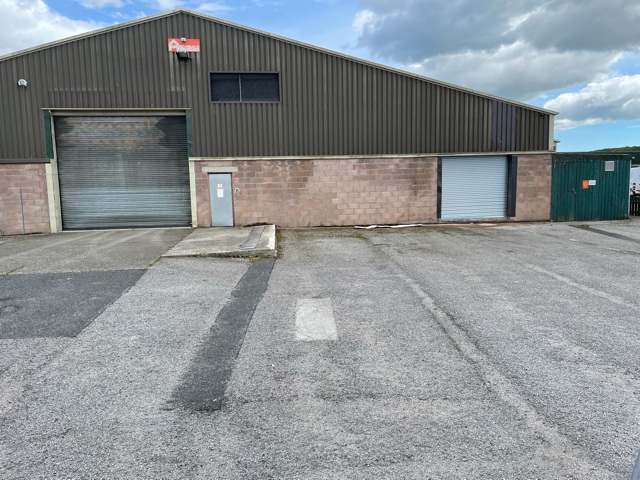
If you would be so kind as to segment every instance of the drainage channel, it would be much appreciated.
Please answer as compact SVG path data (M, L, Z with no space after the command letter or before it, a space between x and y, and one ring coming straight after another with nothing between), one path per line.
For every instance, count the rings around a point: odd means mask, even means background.
M252 249L256 248L260 240L265 228L263 225L259 227L253 227L246 241L241 245L240 249Z

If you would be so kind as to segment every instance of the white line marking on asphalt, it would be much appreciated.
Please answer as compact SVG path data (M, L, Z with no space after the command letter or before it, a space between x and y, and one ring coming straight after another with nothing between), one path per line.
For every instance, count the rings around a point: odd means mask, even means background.
M568 285L579 289L591 294L605 299L615 304L629 308L638 311L640 308L636 305L628 302L621 298L603 291L592 288L578 283L572 280L537 266L529 264L525 264L525 266L537 272L551 277Z
M337 329L333 312L332 303L330 298L324 298L322 299L298 299L296 307L296 323L295 332L296 340L301 341L321 341L330 340L334 341L338 339Z

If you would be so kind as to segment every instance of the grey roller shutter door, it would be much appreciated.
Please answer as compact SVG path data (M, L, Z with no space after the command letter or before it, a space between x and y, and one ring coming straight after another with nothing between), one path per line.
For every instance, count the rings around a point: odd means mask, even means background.
M487 156L483 157L466 157L442 158L441 220L468 220L488 218L503 218L507 216L508 159L503 156Z
M54 117L55 132L62 215L62 225L64 230L107 228L190 226L191 213L186 124L185 116L150 116L146 117L108 116L98 117L71 116L67 117Z

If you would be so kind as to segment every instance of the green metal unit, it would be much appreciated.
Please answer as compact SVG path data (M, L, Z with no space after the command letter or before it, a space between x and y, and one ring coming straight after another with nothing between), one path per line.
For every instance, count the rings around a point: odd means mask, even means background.
M606 154L572 153L570 154L554 154L553 159L551 211L551 219L556 222L571 221L614 220L629 218L629 187L631 159L628 155L620 154Z

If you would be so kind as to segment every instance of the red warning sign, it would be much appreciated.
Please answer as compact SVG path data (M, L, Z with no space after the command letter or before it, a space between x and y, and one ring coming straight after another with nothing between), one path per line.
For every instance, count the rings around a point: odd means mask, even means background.
M168 38L168 52L187 52L200 53L200 39L178 38Z
M589 187L589 180L583 180L582 183L582 189L588 189Z

